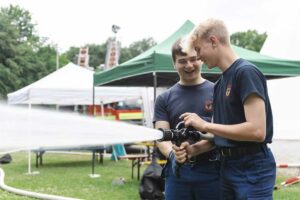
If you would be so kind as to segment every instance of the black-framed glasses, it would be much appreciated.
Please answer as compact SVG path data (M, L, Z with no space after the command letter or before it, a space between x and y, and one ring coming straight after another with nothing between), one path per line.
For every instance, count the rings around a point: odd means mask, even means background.
M193 64L199 60L201 59L197 56L193 56L191 57L178 59L177 61L178 63L183 65L188 64L188 62L192 63Z

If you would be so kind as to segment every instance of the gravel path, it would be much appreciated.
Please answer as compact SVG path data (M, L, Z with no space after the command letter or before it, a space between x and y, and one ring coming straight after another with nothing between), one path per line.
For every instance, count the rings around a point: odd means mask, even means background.
M300 140L273 140L273 144L268 145L271 149L274 155L277 164L299 164L300 166ZM290 176L300 176L300 168L278 168L277 171L280 174L282 174Z

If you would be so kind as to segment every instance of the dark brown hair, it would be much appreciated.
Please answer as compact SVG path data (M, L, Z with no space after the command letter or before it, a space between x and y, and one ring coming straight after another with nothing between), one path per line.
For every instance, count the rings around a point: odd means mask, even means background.
M178 38L180 39L177 39L175 43L173 44L172 49L172 57L174 64L176 61L176 56L178 55L182 56L186 56L188 54L183 52L182 43L182 38Z

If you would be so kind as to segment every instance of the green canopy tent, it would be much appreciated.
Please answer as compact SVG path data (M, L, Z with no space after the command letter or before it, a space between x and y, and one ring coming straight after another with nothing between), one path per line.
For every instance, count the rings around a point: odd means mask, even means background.
M178 38L187 34L196 26L190 21L188 20L174 33L169 37L167 39L134 58L119 65L109 70L102 72L94 73L94 85L121 86L152 86L155 88L158 86L167 87L172 85L178 81L179 79L177 74L173 67L171 53L171 48L173 44ZM262 55L256 52L248 50L235 46L233 46L234 51L241 57L257 65L268 79L282 77L300 75L300 61L293 61L277 59L269 56ZM215 81L221 73L217 68L209 70L206 66L203 66L202 71L202 76L209 80Z

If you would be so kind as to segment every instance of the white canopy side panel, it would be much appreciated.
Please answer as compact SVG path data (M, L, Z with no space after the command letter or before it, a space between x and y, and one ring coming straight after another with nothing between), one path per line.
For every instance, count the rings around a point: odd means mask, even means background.
M300 84L300 77L290 77L292 78L287 78L272 80L270 80L267 82L270 100L272 108L273 113L274 127L274 139L281 139L300 140L300 125L299 127L300 121L300 94L297 88Z

